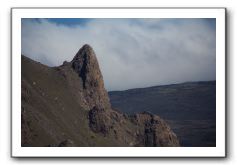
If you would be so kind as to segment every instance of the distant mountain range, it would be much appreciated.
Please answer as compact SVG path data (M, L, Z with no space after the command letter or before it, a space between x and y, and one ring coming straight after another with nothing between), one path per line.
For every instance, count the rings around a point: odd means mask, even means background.
M22 55L21 60L21 69L22 73L21 78L21 143L23 147L73 147L90 146L88 147L99 146L103 147L110 146L118 146L129 147L135 146L148 147L172 147L180 146L179 140L174 132L170 128L166 121L165 121L157 115L146 112L142 112L148 110L145 109L140 112L129 115L111 107L107 91L105 89L103 79L95 53L89 45L84 45L70 62L64 62L61 66L55 67L49 67L32 60Z
M131 115L138 112L146 111L152 114L157 114L168 122L173 130L179 138L182 146L216 146L216 81L207 81L205 82L190 82L178 84L158 86L143 88L133 89L122 91L113 91L109 92L109 95L112 106L114 109L118 109L123 112Z

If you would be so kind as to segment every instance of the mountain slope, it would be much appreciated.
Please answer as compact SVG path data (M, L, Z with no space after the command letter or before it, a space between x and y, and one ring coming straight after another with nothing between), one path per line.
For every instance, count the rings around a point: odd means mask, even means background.
M193 82L178 84L159 86L144 88L134 89L123 91L115 91L109 92L109 94L112 106L113 107L120 110L125 113L132 114L136 113L140 111L144 110L148 111L153 114L157 114L168 122L173 130L179 138L182 146L215 146L216 132L216 81L208 81L206 82Z
M179 142L177 138L165 121L158 116L147 113L140 113L130 116L112 109L110 104L108 95L104 87L103 78L101 74L96 56L92 48L88 45L84 45L75 56L71 62L64 62L60 67L48 67L32 60L22 55L22 78L21 82L22 90L21 122L22 146L179 146Z
M80 146L87 146L96 145L97 143L89 139L93 139L99 140L98 144L104 145L115 144L117 143L98 135L94 134L90 129L88 125L88 112L83 106L81 98L75 97L75 93L70 88L70 84L74 82L68 81L62 76L57 68L50 68L35 62L23 56L22 57L22 146L44 146L58 144L66 140L73 139L74 143ZM67 74L67 76L73 77L80 87L80 81L76 73L69 70L70 74Z

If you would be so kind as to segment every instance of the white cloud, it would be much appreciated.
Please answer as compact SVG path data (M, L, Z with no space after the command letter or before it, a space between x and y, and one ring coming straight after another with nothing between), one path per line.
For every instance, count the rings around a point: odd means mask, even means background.
M86 43L91 45L96 53L104 79L107 90L119 90L157 85L183 82L188 81L215 80L215 39L215 29L209 25L207 21L203 19L111 19L94 19L83 25L71 26L58 25L46 20L41 20L41 23L30 20L24 20L22 24L22 54L42 63L52 66L60 65L66 60L70 62L80 47Z

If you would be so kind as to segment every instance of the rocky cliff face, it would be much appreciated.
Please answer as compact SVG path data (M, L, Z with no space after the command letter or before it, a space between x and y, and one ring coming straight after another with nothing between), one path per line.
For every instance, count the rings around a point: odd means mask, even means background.
M107 93L104 87L103 77L99 68L99 65L97 59L93 50L90 46L86 44L81 48L71 62L71 65L74 70L78 75L81 78L83 86L83 94L86 101L90 109L91 109L96 106L97 107L101 109L105 109L110 108L109 98Z
M107 92L104 87L103 79L96 56L92 48L88 45L84 45L75 56L71 62L64 62L64 64L58 67L52 68L33 62L23 56L22 71L22 144L26 146L116 146L179 146L179 142L177 138L165 121L158 116L144 112L131 116L124 114L111 108ZM28 67L33 67L38 69L33 69L29 72ZM37 143L37 140L41 140L41 143ZM54 85L50 88L50 84Z
M179 142L176 136L170 128L163 119L162 120L159 116L147 113L148 112L144 112L142 113L136 114L132 119L133 123L139 126L140 129L138 130L140 131L138 136L140 140L140 144L146 146L179 146Z

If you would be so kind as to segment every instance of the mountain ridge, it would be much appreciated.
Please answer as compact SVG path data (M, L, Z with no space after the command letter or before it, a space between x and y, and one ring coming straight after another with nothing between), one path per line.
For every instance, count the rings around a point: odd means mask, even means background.
M121 90L109 90L108 93L111 92L123 92L135 90L146 89L151 89L161 87L168 87L176 85L180 85L193 84L208 83L214 83L217 81L215 80L208 80L206 81L186 81L179 83L161 84L163 85L153 85L142 87L132 88Z
M177 137L165 121L158 116L145 113L139 113L133 116L130 116L112 109L107 92L104 87L103 77L100 71L98 62L95 54L92 48L86 44L80 49L71 62L65 62L61 65L57 67L48 67L32 60L22 55L22 107L21 124L22 146L104 146L179 146L179 141Z

